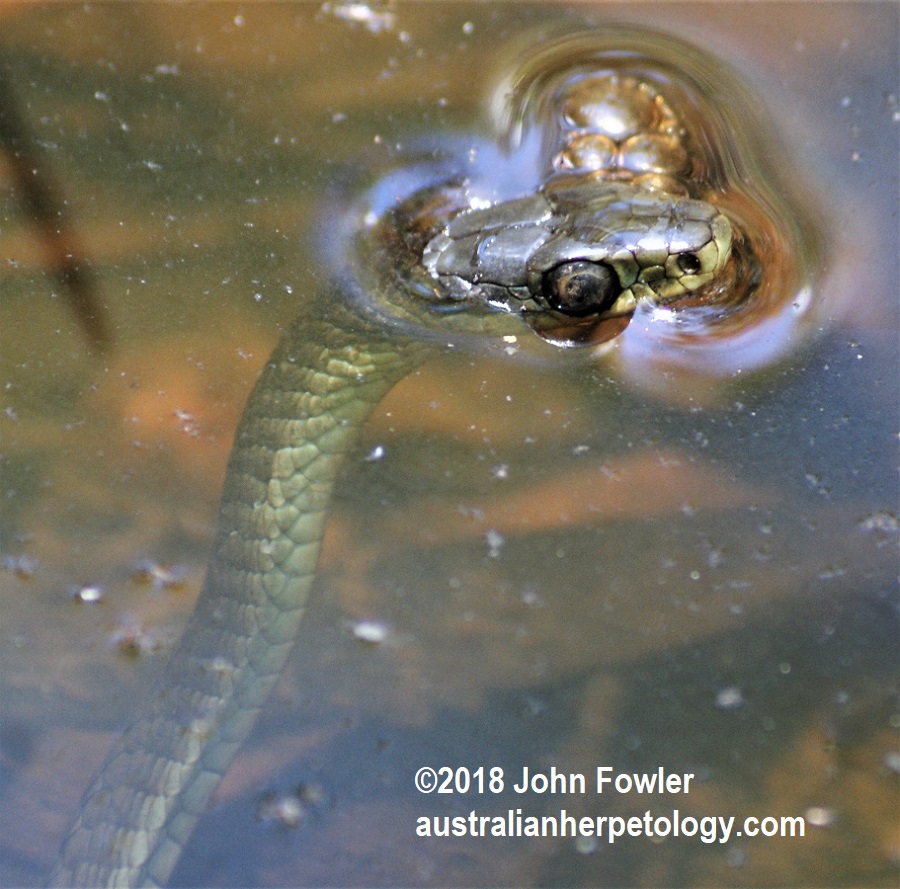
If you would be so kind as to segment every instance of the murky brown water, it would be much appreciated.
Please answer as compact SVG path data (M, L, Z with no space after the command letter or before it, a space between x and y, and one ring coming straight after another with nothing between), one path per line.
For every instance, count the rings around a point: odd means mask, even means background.
M727 383L667 367L665 381L600 365L559 371L474 354L432 363L400 385L379 409L338 493L316 596L291 666L180 863L174 885L895 885L897 860L896 527L892 406L896 405L897 8L891 5L641 6L402 6L380 34L309 5L159 7L150 5L9 9L0 20L0 49L25 117L63 194L115 326L110 357L94 357L51 274L9 177L0 177L2 389L2 674L0 883L38 886L85 785L176 639L203 577L229 442L250 386L301 295L325 276L316 219L361 167L386 167L416 136L476 130L498 52L531 26L632 21L690 38L731 63L786 133L786 158L820 204L829 238L815 298L823 305L805 342L774 367ZM642 814L648 807L697 815L804 815L821 823L801 839L737 839L726 845L640 838L595 847L570 840L415 838L417 816L484 813ZM695 772L701 782L688 796L419 796L411 778L420 765L546 769ZM295 830L258 814L301 785L320 796ZM381 645L363 645L352 632L361 620L378 621L389 633ZM179 582L137 582L146 560L175 570ZM80 603L71 590L102 585L100 604Z

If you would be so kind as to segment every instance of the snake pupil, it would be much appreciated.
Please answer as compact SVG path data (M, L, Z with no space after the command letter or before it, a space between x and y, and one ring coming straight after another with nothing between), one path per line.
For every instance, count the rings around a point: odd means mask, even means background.
M619 296L619 284L615 273L608 265L587 261L579 260L565 262L547 271L543 279L543 293L551 307L567 315L580 316L591 314L599 314L609 309Z
M677 263L682 272L686 274L691 275L698 273L701 269L701 263L698 257L692 253L685 253L678 256Z

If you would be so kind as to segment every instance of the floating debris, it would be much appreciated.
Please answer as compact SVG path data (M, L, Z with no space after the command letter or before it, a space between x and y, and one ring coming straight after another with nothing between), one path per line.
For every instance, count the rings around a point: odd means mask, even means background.
M883 760L885 767L889 770L900 775L900 751L896 750L891 750L886 753Z
M386 448L382 445L376 445L369 452L364 459L364 462L377 462L383 459L386 454Z
M533 588L529 587L522 591L520 598L523 604L529 607L536 608L545 608L545 603L539 593Z
M804 813L804 817L807 823L815 827L824 828L830 827L834 824L835 818L835 814L834 810L823 806L809 806Z
M132 581L139 584L152 584L154 590L176 589L184 586L187 570L181 566L168 567L152 560L143 560L136 565L131 577Z
M885 533L893 534L897 533L900 526L897 515L886 511L880 511L870 515L860 521L859 526L862 530L869 531L877 531Z
M377 645L382 643L387 639L390 634L390 629L388 625L383 622L372 620L363 620L355 622L351 626L351 632L354 638L362 642L372 645Z
M807 484L812 491L816 492L825 497L829 497L831 493L830 487L823 477L815 473L805 473L805 479Z
M344 2L325 2L320 9L320 13L324 15L330 15L342 21L355 25L361 25L374 34L390 31L394 28L396 17L392 9L393 3L356 0L344 0Z
M20 554L16 556L11 556L3 558L3 569L14 574L20 579L27 580L31 578L37 570L38 564L37 560L29 556Z
M294 794L285 795L267 794L260 802L257 812L257 818L261 821L273 821L288 829L297 829L305 813L305 810L299 798Z
M724 688L717 692L715 699L717 707L724 710L732 710L737 709L743 705L744 701L744 697L740 689L735 686Z
M488 553L491 558L498 558L502 549L505 544L505 537L498 531L492 529L487 531L485 536L488 548Z
M316 784L300 784L292 791L285 793L269 792L261 799L257 809L257 820L274 822L288 829L296 829L309 812L324 801L325 795L322 787Z
M206 673L213 673L223 677L232 675L237 671L237 667L234 662L222 656L218 656L213 658L201 661L199 665Z
M155 652L164 647L165 641L157 631L147 629L139 621L129 618L125 618L111 632L109 638L110 643L121 653L127 657L138 658Z
M70 589L70 597L77 602L88 604L95 604L101 602L105 596L105 590L100 584L92 584Z
M193 437L198 437L200 433L195 417L190 412L183 409L177 409L172 412L179 423L179 427L182 432Z

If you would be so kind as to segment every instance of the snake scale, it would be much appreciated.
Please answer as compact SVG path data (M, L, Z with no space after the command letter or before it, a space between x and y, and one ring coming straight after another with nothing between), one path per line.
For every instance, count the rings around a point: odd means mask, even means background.
M432 353L458 338L538 335L560 347L596 343L618 334L641 304L662 309L731 303L752 257L736 222L716 207L703 146L666 95L670 74L654 75L652 61L635 53L641 39L625 35L626 52L595 51L588 36L558 47L550 76L538 71L517 93L538 92L540 159L531 189L518 195L485 200L463 173L419 186L377 217L360 215L337 281L307 301L267 364L248 402L229 461L213 555L195 611L154 695L118 741L85 795L49 881L52 886L164 886L197 820L263 706L296 638L314 577L334 481L364 422L390 388Z

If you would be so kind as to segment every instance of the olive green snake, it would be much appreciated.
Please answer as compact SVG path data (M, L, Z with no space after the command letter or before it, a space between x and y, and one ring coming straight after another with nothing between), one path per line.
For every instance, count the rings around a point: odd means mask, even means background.
M246 406L229 461L213 555L198 603L155 693L114 747L83 799L49 881L52 886L158 886L166 883L192 830L278 678L297 635L314 577L336 474L365 421L391 387L437 349L460 338L538 335L560 347L597 342L618 333L637 307L706 304L732 298L740 231L696 182L697 145L664 94L665 78L642 78L630 73L634 60L627 56L620 73L611 59L599 73L581 64L556 79L542 127L541 168L530 191L498 198L483 199L463 173L424 184L374 219L358 214L345 265L332 284L308 300L270 358Z

